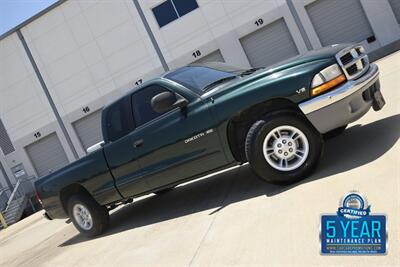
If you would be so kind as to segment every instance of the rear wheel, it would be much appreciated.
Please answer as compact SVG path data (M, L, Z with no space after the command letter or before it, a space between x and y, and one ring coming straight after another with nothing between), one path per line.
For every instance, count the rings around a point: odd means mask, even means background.
M268 115L253 124L247 134L245 148L246 156L254 172L263 179L269 182L279 184L288 184L293 183L310 175L317 165L322 153L323 145L323 141L322 137L306 119L298 113L290 111L279 111Z
M92 197L85 194L79 194L71 196L68 202L68 212L71 219L74 225L80 232L86 236L91 237L97 236L105 231L108 226L109 222L109 216L107 208L98 204Z

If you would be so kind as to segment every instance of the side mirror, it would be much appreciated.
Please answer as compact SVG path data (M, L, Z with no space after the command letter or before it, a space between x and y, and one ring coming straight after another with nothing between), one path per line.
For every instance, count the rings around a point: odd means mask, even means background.
M163 113L171 110L178 107L183 108L187 106L188 102L185 98L179 97L176 94L169 91L165 91L153 97L151 101L151 105L154 111L158 113Z

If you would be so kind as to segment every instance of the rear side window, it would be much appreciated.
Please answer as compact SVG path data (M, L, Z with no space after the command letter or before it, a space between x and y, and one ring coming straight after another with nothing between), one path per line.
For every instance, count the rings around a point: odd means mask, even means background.
M131 104L130 101L130 97L128 96L118 101L109 107L108 108L105 114L105 118L106 134L108 141L114 141L120 139L134 130L135 126L132 114Z
M132 95L132 104L134 117L136 126L142 125L162 115L162 114L158 113L154 111L151 105L151 99L156 95L163 92L168 91L167 89L158 85L151 85L137 92Z

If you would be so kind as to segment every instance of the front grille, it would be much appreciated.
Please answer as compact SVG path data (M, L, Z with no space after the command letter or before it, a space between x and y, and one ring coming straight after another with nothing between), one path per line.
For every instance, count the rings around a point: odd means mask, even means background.
M348 80L356 79L362 75L368 70L369 66L369 62L367 54L363 53L364 49L360 46L353 46L355 47L350 47L343 50L339 52L336 56L338 63L342 69Z
M345 54L344 56L340 57L341 62L345 65L346 64L350 63L353 59L352 55L349 53Z
M358 69L356 65L355 64L353 65L349 66L351 67L346 68L348 74L352 76L353 75L357 73Z

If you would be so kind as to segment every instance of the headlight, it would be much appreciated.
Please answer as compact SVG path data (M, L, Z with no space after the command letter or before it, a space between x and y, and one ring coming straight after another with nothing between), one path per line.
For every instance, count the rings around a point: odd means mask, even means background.
M311 96L315 96L327 91L328 90L340 84L346 80L345 76L342 72L340 68L337 64L334 64L326 68L321 71L316 75L314 77L311 84Z

